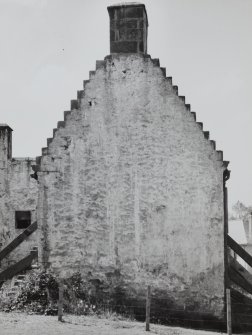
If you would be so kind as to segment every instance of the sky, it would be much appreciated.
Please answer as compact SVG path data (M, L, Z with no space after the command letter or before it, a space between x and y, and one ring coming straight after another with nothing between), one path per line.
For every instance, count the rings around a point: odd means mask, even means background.
M159 58L161 66L166 68L167 76L172 76L174 85L178 85L180 95L184 95L187 103L191 104L191 110L196 112L198 121L204 123L204 130L210 131L210 138L216 141L217 149L224 151L224 159L230 161L231 177L227 184L229 191L229 207L239 200L247 205L252 205L252 152L250 148L252 141L252 98L251 94L252 82L252 19L252 0L144 0L149 21L148 44L148 52L152 58ZM13 130L13 157L35 157L41 155L41 148L46 146L46 139L52 136L52 132L58 121L63 120L63 112L70 109L70 99L76 99L77 90L83 89L83 80L88 79L90 70L94 70L96 60L102 60L109 52L109 18L106 7L119 1L95 0L0 0L0 123L7 123Z

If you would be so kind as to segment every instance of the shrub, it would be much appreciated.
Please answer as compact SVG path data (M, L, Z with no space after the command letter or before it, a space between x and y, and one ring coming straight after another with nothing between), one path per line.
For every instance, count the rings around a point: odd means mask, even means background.
M121 282L117 280L111 275L103 280L95 278L89 275L84 279L78 271L70 277L63 280L63 309L65 313L70 313L78 315L102 315L117 313L128 317L131 313L127 307L127 303L124 290L121 286ZM30 313L53 315L57 315L57 306L59 285L57 279L53 274L36 270L29 273L26 277L23 284L19 289L15 297L9 297L5 294L5 299L1 298L0 309L6 311L21 310ZM11 289L9 284L9 290Z

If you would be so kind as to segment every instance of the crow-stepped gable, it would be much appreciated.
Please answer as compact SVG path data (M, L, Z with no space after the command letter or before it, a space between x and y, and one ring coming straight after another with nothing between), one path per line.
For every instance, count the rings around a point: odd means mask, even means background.
M193 326L218 328L225 321L225 290L228 284L227 213L227 196L226 181L229 177L228 164L201 122L196 121L196 114L178 90L171 77L166 77L166 69L160 66L159 59L152 59L147 53L147 34L148 22L145 5L137 3L126 3L108 7L110 22L110 44L111 54L96 62L96 69L90 72L89 80L84 81L82 89L77 92L77 98L71 101L70 110L64 112L64 120L58 123L42 152L36 159L13 159L10 153L11 129L5 125L0 127L0 178L1 257L2 281L15 271L15 265L8 273L9 265L19 259L18 270L37 256L34 246L38 246L38 264L43 270L53 272L56 276L66 278L79 271L84 278L110 286L110 293L119 289L124 294L121 303L130 303L143 312L146 286L151 284L156 303L151 310L156 320L162 308L167 308L167 318L172 317L183 324L198 317Z

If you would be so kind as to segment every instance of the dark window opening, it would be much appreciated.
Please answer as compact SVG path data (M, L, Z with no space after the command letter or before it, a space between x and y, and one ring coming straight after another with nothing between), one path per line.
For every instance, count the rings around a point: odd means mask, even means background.
M15 228L18 229L24 229L28 227L31 223L31 212L29 211L16 211L15 214Z

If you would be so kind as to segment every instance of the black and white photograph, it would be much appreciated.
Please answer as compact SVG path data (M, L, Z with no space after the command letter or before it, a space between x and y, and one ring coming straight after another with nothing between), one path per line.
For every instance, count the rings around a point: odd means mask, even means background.
M140 2L109 0L0 0L0 295L0 335L142 335L146 334L179 335L252 334L252 37L252 0L144 0Z

